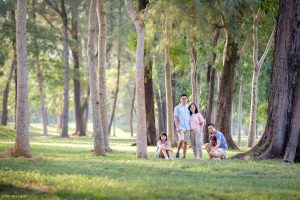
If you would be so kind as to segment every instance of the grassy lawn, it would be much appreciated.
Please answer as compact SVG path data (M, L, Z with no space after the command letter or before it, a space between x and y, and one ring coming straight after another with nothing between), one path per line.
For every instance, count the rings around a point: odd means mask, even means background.
M288 164L278 161L264 161L256 162L252 161L230 160L223 161L219 160L210 160L205 153L203 161L194 161L192 157L192 150L189 149L188 160L166 160L154 158L155 147L148 147L148 160L135 159L135 147L130 145L136 141L125 136L117 129L117 138L111 138L112 153L104 157L96 157L92 155L93 143L91 137L80 138L73 136L69 139L58 138L54 127L49 127L49 137L42 136L40 127L31 125L31 148L33 156L42 156L42 160L31 161L8 158L0 160L0 199L112 199L243 199L300 199L300 164ZM14 132L0 126L0 152L14 145ZM229 156L238 152L229 151Z

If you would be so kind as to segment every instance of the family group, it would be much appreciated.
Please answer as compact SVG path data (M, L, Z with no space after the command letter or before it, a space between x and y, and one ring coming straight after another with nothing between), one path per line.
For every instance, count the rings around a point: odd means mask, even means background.
M225 137L221 132L216 130L214 124L210 123L206 124L206 120L199 111L195 103L187 104L187 98L188 98L186 94L181 94L181 103L174 108L174 120L178 137L177 146L177 150L175 156L176 160L180 158L180 150L183 149L183 154L182 159L186 159L186 155L187 151L188 143L190 143L193 149L194 159L198 160L202 160L203 130L204 126L206 125L209 133L210 139L208 144L207 142L204 146L210 158L217 158L226 159L226 152L228 148ZM157 144L156 157L161 158L169 159L173 159L173 151L171 143L167 138L167 133L162 133L159 137Z

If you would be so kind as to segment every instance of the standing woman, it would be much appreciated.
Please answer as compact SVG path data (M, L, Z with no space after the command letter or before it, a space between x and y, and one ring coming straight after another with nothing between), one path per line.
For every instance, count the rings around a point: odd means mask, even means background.
M194 159L200 160L201 158L202 160L202 152L203 134L203 128L205 124L205 120L201 114L202 113L198 112L197 106L193 103L191 103L188 108L189 108L190 113L190 117L191 135L191 142L193 149L194 155Z

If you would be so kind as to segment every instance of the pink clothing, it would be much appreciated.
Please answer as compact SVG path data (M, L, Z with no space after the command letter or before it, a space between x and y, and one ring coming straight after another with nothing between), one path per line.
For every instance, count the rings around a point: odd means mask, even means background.
M202 113L195 113L197 114L192 114L190 117L190 123L191 129L194 129L203 128L204 124L204 119L202 115L200 114Z
M163 145L165 145L166 148L171 148L171 143L169 141L165 141L159 140L157 142L157 146L160 147Z

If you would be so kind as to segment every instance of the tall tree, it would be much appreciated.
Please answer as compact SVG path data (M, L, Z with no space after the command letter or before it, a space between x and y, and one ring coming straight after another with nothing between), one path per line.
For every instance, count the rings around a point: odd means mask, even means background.
M10 39L12 44L13 50L13 57L11 65L10 70L7 81L6 80L5 87L3 93L2 106L1 125L7 125L8 115L8 100L10 88L10 84L13 77L14 71L16 72L17 59L16 50L16 36L15 31L12 31L11 39ZM13 24L16 24L15 14L15 10L13 9L11 9L10 14L10 18ZM15 25L14 28L15 30Z
M99 81L100 107L101 123L104 137L104 141L105 151L110 153L111 149L109 143L108 120L107 115L108 102L107 104L107 97L106 70L106 17L104 7L105 3L104 0L98 0L97 3L97 12L99 28L98 45L98 55L99 77Z
M146 57L145 67L144 76L145 80L144 84L145 90L145 96L146 116L146 120L147 140L147 144L150 145L156 145L156 130L155 123L154 104L154 93L153 86L152 71L153 65L151 55L148 54Z
M115 113L116 106L118 97L119 89L120 76L121 62L121 46L122 48L121 39L121 35L122 17L122 3L120 0L119 4L118 13L118 25L119 29L118 40L118 50L117 55L118 53L117 64L117 81L116 85L115 94L112 111L111 117L109 125L108 133L110 134L111 130L112 122L114 121Z
M220 84L218 96L216 125L219 130L223 133L227 141L229 148L236 149L238 148L234 142L231 135L231 128L232 106L233 92L236 74L237 65L240 59L240 54L242 35L243 34L242 30L243 20L246 13L247 2L243 1L236 1L235 3L231 2L228 6L226 2L219 3L221 7L221 15L224 28L225 37L226 41L223 57L223 67L220 80Z
M172 87L172 80L171 65L170 54L169 39L168 20L167 11L164 12L166 13L162 13L161 17L163 32L163 36L165 40L164 53L164 69L165 81L166 101L166 109L167 127L167 131L168 137L172 144L174 143L173 132L174 132L173 113L173 106Z
M24 0L17 1L16 22L16 40L17 62L17 93L16 130L16 138L15 142L14 151L15 155L18 156L31 157L31 153L29 139L29 115L28 92L28 77L27 54L26 32L27 16L27 2L28 1Z
M13 59L11 64L10 71L8 77L8 78L5 84L5 88L3 92L2 109L1 125L5 126L7 125L8 115L8 101L10 86L11 81L13 77L13 74L17 64L17 58L16 51L15 42L13 42Z
M259 74L263 63L270 49L274 35L274 30L273 30L266 46L265 50L260 59L259 60L258 53L259 48L258 43L259 43L258 38L258 25L261 13L259 10L255 16L254 14L253 33L252 31L253 43L253 69L252 85L250 115L250 120L248 136L248 141L247 146L252 148L255 144L256 134L257 136L256 129L256 120L257 104L258 88L258 84Z
M220 27L216 26L214 28L214 36L212 42L212 51L211 60L208 65L208 68L207 79L209 87L208 98L208 107L207 112L206 119L208 123L212 123L213 122L212 117L213 113L214 97L215 86L216 72L215 64L217 53L216 55L215 49L218 40L220 36ZM205 129L204 132L204 141L205 143L209 142L209 135L207 129Z
M148 0L139 0L139 5L138 12L134 9L131 0L125 0L125 5L131 19L134 23L136 29L137 37L136 61L136 103L138 110L136 114L137 134L137 158L143 158L147 159L147 143L146 122L145 96L144 81L144 47L145 29L146 29L145 25L145 21L147 10Z
M50 0L45 0L48 5L55 11L59 14L63 23L62 29L63 41L63 50L64 70L64 98L63 114L62 121L62 127L61 136L64 137L69 137L68 133L69 109L69 57L68 36L68 21L67 14L65 6L65 1L61 0L60 7L60 9L58 6L54 1Z
M300 85L299 67L300 65L300 28L298 16L300 8L300 0L280 0L275 37L275 51L273 57L272 71L271 78L268 111L268 118L264 133L257 145L247 152L235 156L235 158L249 159L250 158L256 159L281 158L289 162L300 161L300 144L299 140L300 126L299 122L300 118Z
M96 61L95 50L95 43L96 21L96 12L97 0L91 0L90 7L89 15L88 36L88 45L87 49L88 53L89 78L91 96L92 108L93 127L94 143L94 154L98 156L101 155L105 155L105 151L103 133L101 125L101 120L99 102L100 102L99 95L98 73Z
M42 119L43 127L43 132L46 137L48 134L47 124L46 113L46 107L45 96L43 90L43 86L42 75L40 57L40 51L38 43L38 38L37 40L36 33L39 32L35 30L33 34L35 34L32 36L36 38L33 39L34 49L34 53L36 64L36 73L39 91L40 103ZM34 0L32 2L33 16L32 15L33 20L33 23L36 28L36 1Z
M74 86L74 100L75 112L76 130L76 134L79 136L85 136L86 134L84 127L83 115L84 113L81 104L81 94L80 71L79 46L80 46L79 42L80 42L78 34L78 7L81 2L81 0L74 0L72 3L72 8L71 29L71 33L73 41L74 41L72 45L70 45L72 53L74 65L74 76L73 80Z

